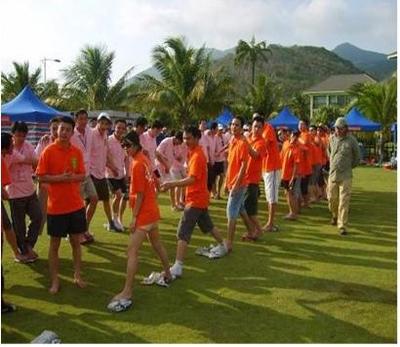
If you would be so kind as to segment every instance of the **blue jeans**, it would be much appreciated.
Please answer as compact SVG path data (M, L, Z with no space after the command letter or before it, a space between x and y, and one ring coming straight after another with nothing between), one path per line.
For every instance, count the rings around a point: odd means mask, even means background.
M234 191L230 191L228 199L227 208L227 216L228 220L237 219L239 216L241 211L244 210L244 205L245 197L247 189L247 186L243 186L245 187L241 187Z

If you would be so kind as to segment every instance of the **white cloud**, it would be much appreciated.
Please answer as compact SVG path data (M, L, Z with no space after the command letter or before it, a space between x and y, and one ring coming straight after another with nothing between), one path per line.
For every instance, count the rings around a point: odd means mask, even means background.
M330 49L340 43L347 41L366 49L387 52L396 50L396 0L390 0L289 0L173 0L169 1L159 0L68 0L1 0L0 5L1 17L1 55L2 71L11 70L11 60L21 62L28 59L33 66L39 66L41 57L61 58L62 64L49 63L47 67L48 78L60 77L59 69L65 67L72 62L84 44L103 43L116 52L114 76L118 77L131 66L135 64L137 72L146 68L150 65L151 49L169 35L185 35L190 45L199 46L205 43L209 47L224 49L233 47L239 39L249 40L254 34L257 40L286 45L301 44L324 46Z

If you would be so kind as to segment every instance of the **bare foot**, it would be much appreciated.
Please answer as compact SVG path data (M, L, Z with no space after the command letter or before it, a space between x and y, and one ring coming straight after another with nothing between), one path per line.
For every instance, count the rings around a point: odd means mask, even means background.
M55 282L54 281L49 289L49 293L53 295L59 292L60 288L59 280Z
M81 279L83 278L78 277L74 277L74 283L80 288L84 288L88 285Z

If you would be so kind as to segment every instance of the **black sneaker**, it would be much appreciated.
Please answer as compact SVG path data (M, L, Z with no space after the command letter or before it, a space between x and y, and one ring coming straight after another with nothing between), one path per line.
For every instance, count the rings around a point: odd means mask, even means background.
M340 228L339 231L340 235L342 235L343 236L348 234L348 233L345 228Z
M107 230L113 232L111 231L118 232L123 232L123 229L119 229L115 224L114 221L110 221L108 225L108 226Z

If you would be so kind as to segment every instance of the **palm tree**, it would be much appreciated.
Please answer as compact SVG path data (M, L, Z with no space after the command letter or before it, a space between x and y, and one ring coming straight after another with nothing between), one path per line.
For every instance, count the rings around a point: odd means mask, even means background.
M317 109L314 115L312 120L315 124L322 123L329 126L329 125L333 124L335 120L339 117L343 117L344 113L342 109L341 110L338 106L328 105L323 105Z
M390 137L390 128L392 123L396 121L397 113L397 77L392 77L389 81L381 83L371 84L358 84L351 88L350 94L356 98L352 105L357 107L369 118L380 123L382 127L382 131L380 134L380 163L383 159L384 137Z
M108 52L105 46L93 46L87 45L81 49L80 54L73 64L62 72L66 81L64 87L64 92L71 104L80 104L90 110L108 108L117 109L124 108L123 104L127 96L127 90L126 81L132 72L133 67L126 71L118 81L112 87L111 82L112 67L115 57L114 52Z
M160 79L146 74L139 80L142 86L136 96L136 101L154 109L161 113L169 113L175 124L189 123L201 116L208 116L219 111L223 106L230 91L230 78L222 71L211 71L211 63L209 54L206 54L204 46L199 49L195 49L186 45L183 37L171 37L166 39L164 43L155 47L152 53L153 64L160 74Z
M290 107L293 111L296 116L303 120L309 120L310 116L310 104L309 97L305 95L300 93L296 93L291 99L289 103Z
M30 70L29 62L25 62L22 64L16 63L18 62L13 62L14 71L8 74L2 73L1 74L2 93L1 97L3 102L9 101L19 94L23 88L27 85L29 85L33 91L38 92L40 88L39 80L41 73L41 69L37 68L31 75Z
M266 45L265 41L257 42L256 44L254 35L249 43L243 40L239 40L235 53L235 65L239 65L243 63L248 63L251 65L252 79L251 79L253 86L255 82L255 70L256 64L259 58L260 58L266 62L268 61L267 53L272 54L272 52Z

